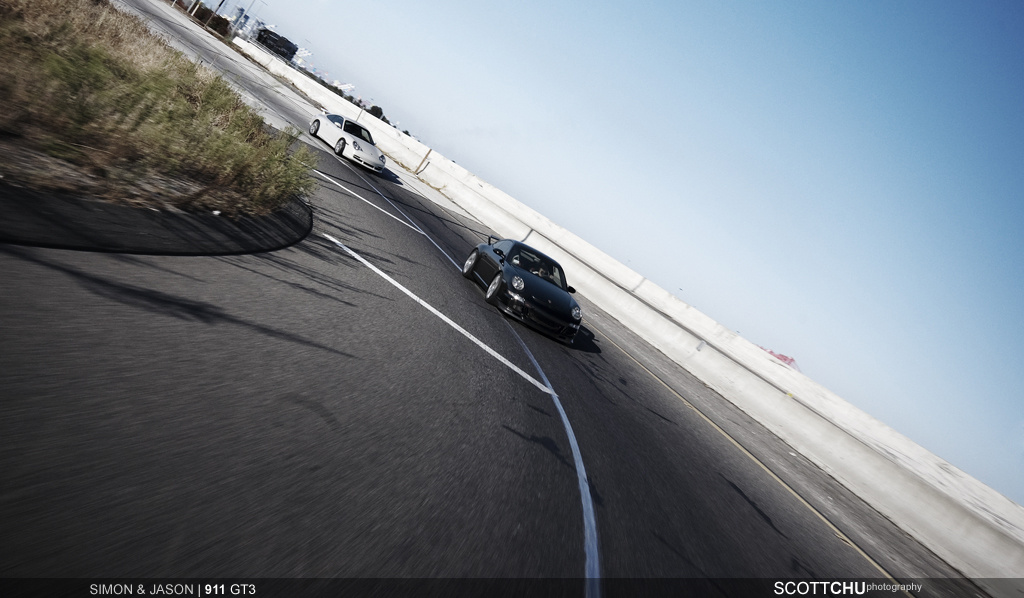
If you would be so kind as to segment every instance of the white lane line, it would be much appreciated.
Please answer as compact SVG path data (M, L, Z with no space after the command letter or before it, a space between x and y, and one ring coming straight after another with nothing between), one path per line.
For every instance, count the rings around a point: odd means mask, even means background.
M578 478L584 521L585 575L586 579L585 592L586 598L600 598L600 557L595 514L587 478L578 444L569 421L557 395L540 366L520 336L507 320L503 320L526 353L531 362L544 381L545 389L551 396L559 413L566 433L569 439ZM375 187L350 166L345 164L360 178L414 225L412 219L394 204ZM462 268L427 234L417 226L415 227L444 254L458 271ZM466 332L461 331L482 346L485 346ZM521 373L517 367L509 365Z
M377 189L373 184L368 181L350 165L341 158L336 156L336 158L352 171L357 176L400 213L414 226L416 230L425 236L455 267L461 271L461 266L428 235L403 211L397 206L386 196Z
M369 201L363 198L359 195L323 173L313 168L313 171L325 179L333 183L351 195L364 202L405 226L408 227L417 232L425 235L422 230L404 221Z
M432 306L421 299L405 287L333 237L327 234L322 235L328 239L394 286L476 344L486 352L520 375L529 382L545 393L553 393L549 386L541 383L484 343Z
M525 343L508 322L504 321L513 333L542 379L548 389L562 422L569 441L578 478L578 483L582 501L584 530L584 545L586 558L585 569L585 576L587 580L585 588L585 597L590 598L600 598L600 573L599 552L596 519L591 496L589 484L579 447L571 425L560 401L557 395L539 364Z

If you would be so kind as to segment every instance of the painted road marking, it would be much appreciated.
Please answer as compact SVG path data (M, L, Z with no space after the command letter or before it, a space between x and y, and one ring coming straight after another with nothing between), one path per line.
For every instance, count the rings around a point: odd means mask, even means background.
M600 598L600 561L596 522L588 481L579 447L570 423L557 395L542 369L521 337L511 325L502 318L525 352L544 382L546 392L550 394L559 413L572 450L581 498L584 522L585 574L586 581L585 590L585 598ZM450 256L404 212L352 167L346 164L350 169L408 220L440 251L445 255L456 269L461 272L461 266ZM522 375L526 374L496 354L492 353ZM484 345L459 327L460 331L486 349ZM441 314L421 301L421 303L443 318ZM533 378L528 378L533 383L538 384ZM397 282L391 282L404 290ZM408 290L404 292L414 297ZM337 240L330 239L341 246ZM357 257L372 268L370 264ZM387 277L378 270L381 275Z
M346 166L365 183L376 192L396 210L404 216L415 229L426 237L456 268L461 270L460 265L449 255L404 212L397 206L386 196L377 189L373 184L368 181L352 166L340 158L336 156L338 160Z
M322 234L328 239L404 293L479 346L486 352L507 366L542 391L549 394L554 393L551 389L534 378L484 343L439 311L416 295L392 278L336 239L328 234Z
M892 575L842 532L828 519L785 482L747 449L699 409L659 377L606 335L594 327L592 329L599 334L666 388L714 429L727 439L746 456L757 464L772 478L829 527L836 537L855 549L859 554L891 581L898 585L899 584ZM914 597L907 592L903 591L907 596Z
M540 367L520 336L506 321L512 331L546 384L560 414L573 451L574 460L578 459L577 466L581 495L584 504L585 548L587 557L586 568L587 585L586 594L588 598L599 598L599 555L596 531L596 522L590 497L589 488L576 440L567 417L554 390ZM676 396L717 431L724 436L745 455L757 464L807 508L826 524L838 538L851 546L872 565L890 580L896 581L892 575L873 559L823 515L736 440L654 373L604 334L595 328L596 332L606 339ZM368 185L411 222L410 218L369 182L356 173ZM426 237L449 259L456 268L461 270L460 266L423 231L416 225L417 230ZM588 506L593 527L592 536L587 530ZM592 538L592 549L590 544Z
M359 195L341 184L337 181L321 172L313 168L313 171L325 179L333 183L351 195L380 211L389 217L394 219L403 225L421 234L426 234L417 227L413 226L390 213L369 201L363 198Z
M584 525L584 544L586 560L585 567L585 576L587 580L585 588L585 597L590 598L600 598L600 561L595 512L593 507L589 484L578 444L570 423L557 394L533 355L524 342L511 325L505 320L506 324L518 341L548 388L553 401L558 411L569 441L578 478L578 483L582 501Z

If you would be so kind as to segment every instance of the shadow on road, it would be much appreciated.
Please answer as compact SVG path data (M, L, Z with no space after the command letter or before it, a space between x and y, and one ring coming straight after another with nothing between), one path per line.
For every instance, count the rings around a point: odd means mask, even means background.
M213 325L224 323L245 327L270 337L326 351L344 357L358 359L355 355L315 342L295 334L246 320L232 315L215 305L182 297L159 291L113 281L63 265L50 262L13 247L0 245L0 252L61 272L73 278L86 290L112 301L154 313L183 320Z
M403 186L403 184L399 177L392 171L386 167L381 173L374 173L375 177L386 181L396 185Z
M581 326L572 344L567 346L569 349L585 353L599 354L602 352L595 339L595 334L585 326Z
M511 433L528 442L538 445L548 451L564 465L571 469L575 469L565 458L558 447L557 442L548 436L541 437L534 435L527 435L503 424L502 427Z

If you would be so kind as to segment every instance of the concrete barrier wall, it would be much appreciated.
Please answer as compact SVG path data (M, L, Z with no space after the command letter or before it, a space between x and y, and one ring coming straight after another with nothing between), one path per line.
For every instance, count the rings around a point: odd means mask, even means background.
M370 130L390 159L412 171L427 159L418 176L502 236L523 240L561 261L572 283L582 294L754 418L956 568L998 596L1020 596L1024 571L1024 509L860 410L576 236L422 144L373 117L291 68L283 60L248 42L236 41L240 48L277 75L285 78L329 111L358 120Z

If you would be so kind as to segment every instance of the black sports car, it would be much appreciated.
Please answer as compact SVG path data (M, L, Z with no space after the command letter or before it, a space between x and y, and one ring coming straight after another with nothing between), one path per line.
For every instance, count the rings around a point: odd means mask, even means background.
M463 267L463 276L486 286L486 300L510 316L566 343L571 343L579 329L582 315L579 305L570 295L576 290L568 285L563 271L556 261L533 248L515 240L499 240L489 236L488 243L478 245L470 254Z

